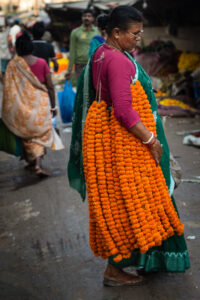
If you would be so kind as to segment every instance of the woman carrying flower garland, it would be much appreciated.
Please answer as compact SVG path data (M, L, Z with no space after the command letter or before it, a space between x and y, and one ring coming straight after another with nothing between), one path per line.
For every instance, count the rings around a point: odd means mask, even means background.
M154 271L183 272L190 266L188 252L183 234L184 228L179 218L176 206L172 195L174 187L174 182L170 173L169 162L169 151L159 115L157 113L157 107L150 80L147 74L129 53L132 53L143 32L142 16L136 9L126 6L120 6L115 8L107 19L106 29L108 36L106 43L100 46L89 61L79 80L74 110L72 138L68 168L69 184L78 191L84 200L87 185L89 208L89 225L90 245L94 255L109 259L104 275L104 284L108 286L131 285L140 285L143 281L143 277L125 272L123 268L133 266L145 273Z

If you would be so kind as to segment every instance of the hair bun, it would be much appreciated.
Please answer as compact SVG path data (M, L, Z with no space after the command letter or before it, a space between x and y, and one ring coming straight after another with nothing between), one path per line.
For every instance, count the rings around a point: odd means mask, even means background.
M20 37L20 40L28 41L32 40L31 39L28 33L25 31L26 32L22 32L20 36L19 34L18 40Z
M23 32L16 40L15 45L17 54L20 56L29 55L33 52L33 44L29 35L27 32Z
M110 19L109 15L102 13L104 14L100 14L97 18L97 26L103 30L105 30L107 27Z

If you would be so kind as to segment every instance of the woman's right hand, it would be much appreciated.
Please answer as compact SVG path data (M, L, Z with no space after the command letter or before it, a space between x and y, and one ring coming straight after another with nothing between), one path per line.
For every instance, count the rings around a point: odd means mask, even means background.
M67 72L65 75L65 79L67 80L71 80L71 73L72 72L68 71Z
M51 111L52 117L54 118L57 114L57 110L53 110L55 111Z
M159 165L162 155L163 151L162 147L159 141L156 138L156 142L151 146L149 146L149 148L154 159L156 163L156 165Z
M134 134L134 135L142 141L146 141L142 143L144 144L148 147L151 152L154 159L156 163L156 165L158 165L161 159L161 158L163 151L160 143L154 136L154 139L151 132L147 129L141 121L140 121L128 130ZM148 141L150 140L150 144L147 144L147 140ZM153 138L153 144L151 146L152 141L151 140Z

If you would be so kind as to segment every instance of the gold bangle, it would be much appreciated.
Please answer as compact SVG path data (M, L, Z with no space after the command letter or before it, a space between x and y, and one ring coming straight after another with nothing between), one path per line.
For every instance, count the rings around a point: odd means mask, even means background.
M154 137L154 133L152 132L151 131L151 136L148 141L144 142L146 141L142 141L143 144L148 145L150 142L151 144L151 140L152 141Z

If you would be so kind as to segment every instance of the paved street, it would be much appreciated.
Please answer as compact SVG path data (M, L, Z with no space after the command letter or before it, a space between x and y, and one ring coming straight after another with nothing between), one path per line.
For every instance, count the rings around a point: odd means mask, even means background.
M94 257L88 245L88 221L87 202L83 203L76 191L70 189L66 173L71 133L68 127L62 134L67 150L57 152L49 151L43 162L44 167L51 172L51 177L41 180L24 169L25 163L0 151L0 300L134 300L187 300L200 299L199 259L200 237L200 183L183 182L175 192L175 196L182 220L185 224L185 237L192 236L193 239L187 240L191 262L191 268L184 274L156 274L147 276L147 283L140 287L105 288L102 283L103 273L106 262ZM183 136L177 135L177 131L199 129L200 118L170 118L165 121L166 131L171 150L181 165L184 179L193 179L200 175L200 149L182 145Z

